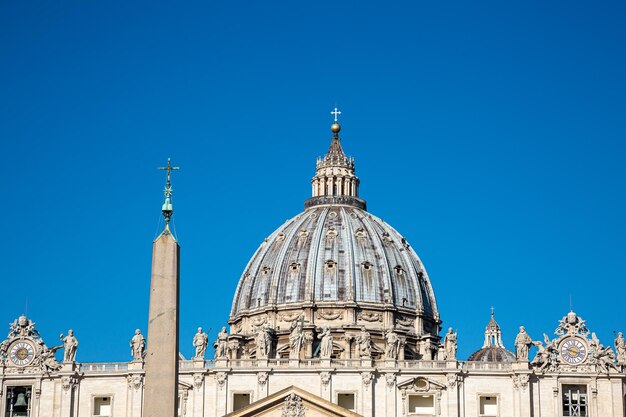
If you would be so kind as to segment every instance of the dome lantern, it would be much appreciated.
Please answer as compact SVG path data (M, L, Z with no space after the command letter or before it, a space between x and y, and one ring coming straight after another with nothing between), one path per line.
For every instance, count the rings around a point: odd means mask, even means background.
M339 134L341 127L338 122L338 115L342 113L336 107L331 113L334 117L334 121L331 127L333 135L329 150L325 156L317 159L316 166L316 173L311 181L312 187L312 197L305 201L305 209L317 205L332 204L340 204L356 206L362 209L366 209L366 202L359 198L359 180L355 173L354 158L346 156L341 145Z

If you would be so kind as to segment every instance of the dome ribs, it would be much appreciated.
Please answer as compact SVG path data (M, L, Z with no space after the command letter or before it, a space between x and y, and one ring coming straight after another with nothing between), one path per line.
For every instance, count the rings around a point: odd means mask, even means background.
M256 322L267 321L277 328L286 326L293 315L303 313L311 324L338 326L355 325L375 329L394 327L415 343L419 340L437 343L439 318L430 281L418 257L402 236L397 231L380 219L354 206L329 204L312 207L287 222L277 230L261 245L241 278L233 305L231 323L246 332L252 332ZM329 318L338 313L342 318ZM335 323L328 323L333 320L342 320Z

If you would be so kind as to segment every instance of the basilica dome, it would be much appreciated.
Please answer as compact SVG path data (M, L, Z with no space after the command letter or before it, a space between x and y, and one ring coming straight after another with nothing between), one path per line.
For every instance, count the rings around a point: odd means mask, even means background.
M417 255L406 241L396 230L379 218L355 206L330 204L310 207L281 226L263 242L250 261L242 277L234 299L232 313L233 317L258 309L271 308L289 308L295 304L367 305L372 304L380 307L409 309L431 317L438 317L434 294L427 274Z
M338 134L340 129L336 121L332 128L333 136L328 154L316 161L316 174L312 180L312 197L305 201L303 212L288 220L263 241L244 270L234 296L229 323L234 334L253 334L258 327L267 323L279 333L298 317L314 326L330 326L334 329L365 328L381 332L391 329L410 336L414 341L428 339L425 350L428 357L437 344L440 320L434 293L429 277L420 259L404 237L383 220L366 211L366 202L358 195L359 179L355 176L354 160L345 155Z

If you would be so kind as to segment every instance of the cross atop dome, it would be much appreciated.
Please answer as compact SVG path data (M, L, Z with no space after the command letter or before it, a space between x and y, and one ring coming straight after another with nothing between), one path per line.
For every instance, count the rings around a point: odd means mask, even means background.
M341 113L336 106L335 106L334 110L330 113L334 116L334 123L338 123L338 115L342 114Z

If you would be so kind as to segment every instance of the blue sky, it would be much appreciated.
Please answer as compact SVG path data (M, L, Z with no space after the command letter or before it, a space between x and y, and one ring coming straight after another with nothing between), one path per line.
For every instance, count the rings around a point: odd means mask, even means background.
M330 142L331 108L340 106L344 150L354 157L368 208L403 234L421 257L433 282L444 326L458 329L462 359L481 346L492 305L509 349L522 323L536 340L553 330L572 304L605 345L612 344L613 330L626 330L623 296L626 292L626 168L624 163L626 127L626 5L623 1L477 2L292 2L84 2L1 2L0 9L0 137L3 147L4 238L0 244L4 293L0 316L7 324L26 310L51 346L71 326L80 340L78 361L129 361L128 341L137 327L146 332L152 240L160 230L163 174L155 169L169 158L182 169L174 175L175 230L181 245L181 353L192 355L191 339L198 325L211 330L211 338L227 321L234 289L246 263L262 240L287 219L299 213L308 195L316 157L325 153Z

